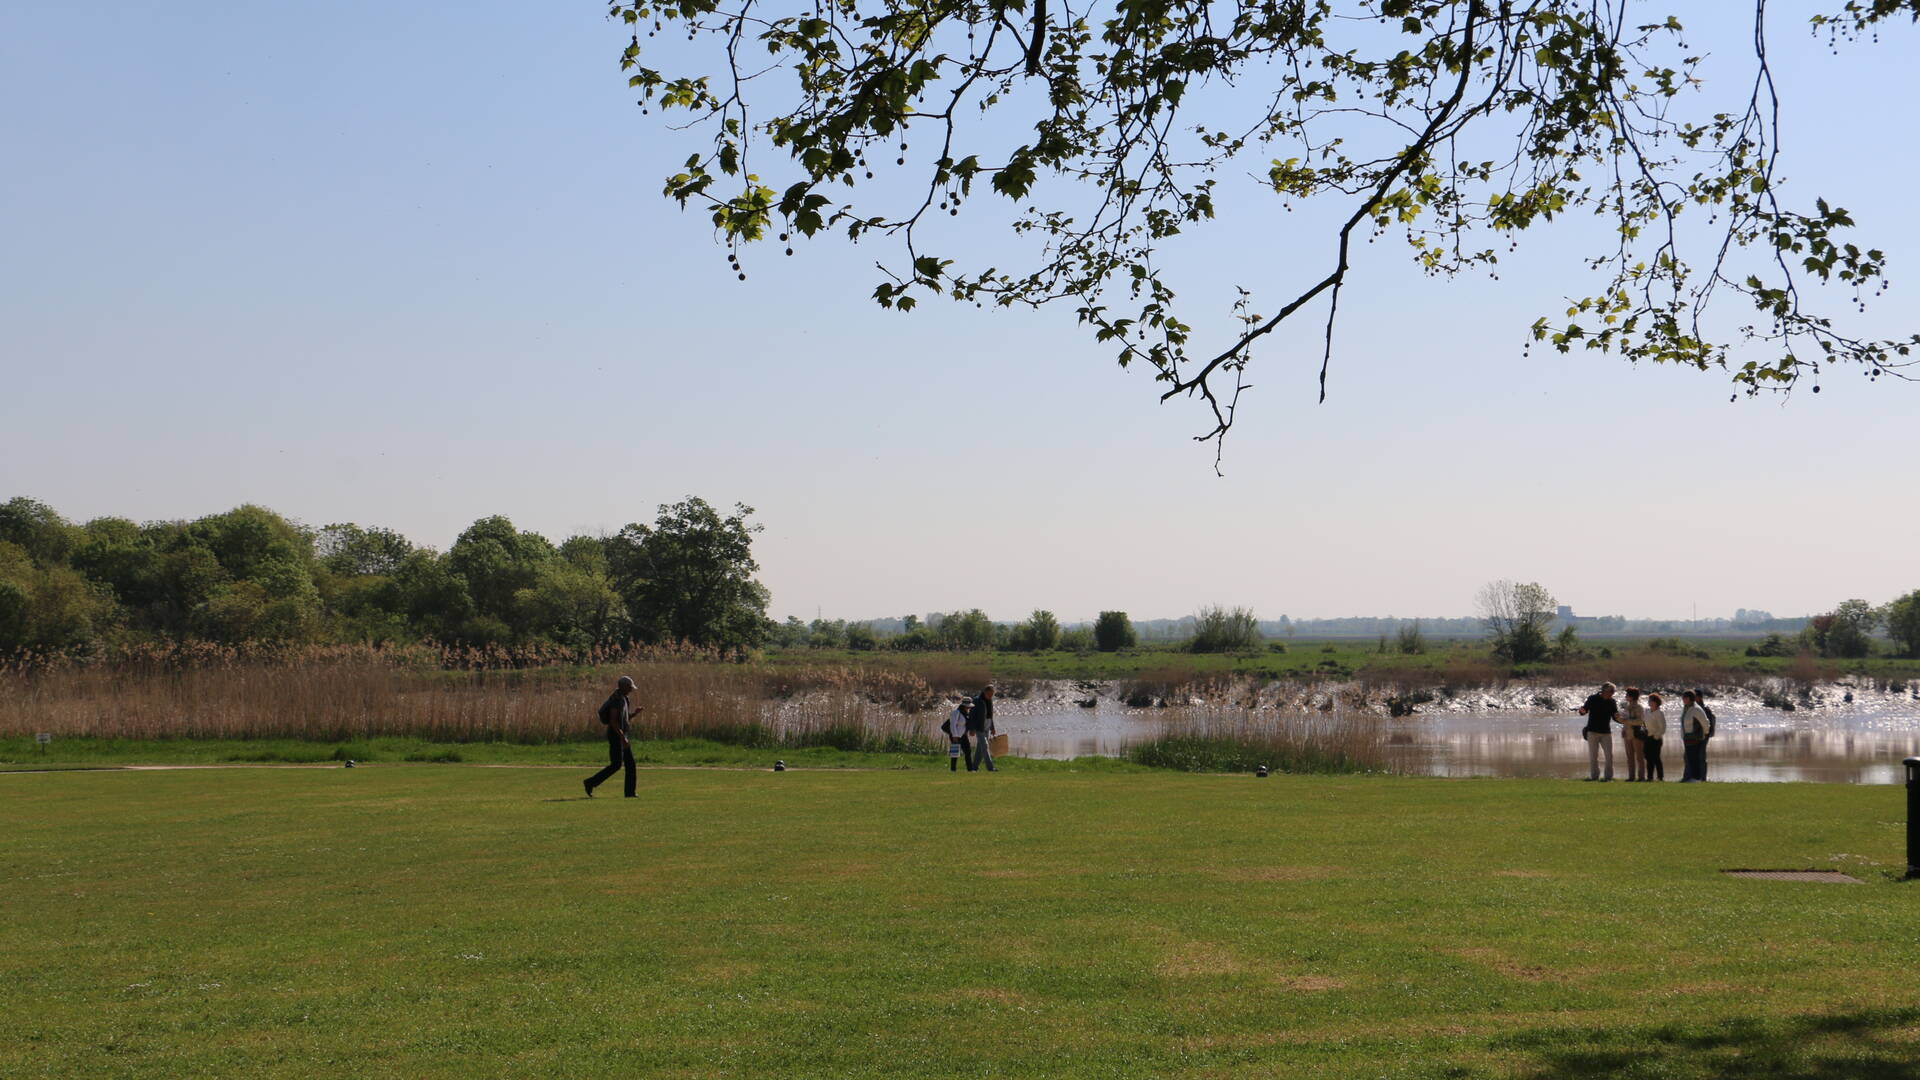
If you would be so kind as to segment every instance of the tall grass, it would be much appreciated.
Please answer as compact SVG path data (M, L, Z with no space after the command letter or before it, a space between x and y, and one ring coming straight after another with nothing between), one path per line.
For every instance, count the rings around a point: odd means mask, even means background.
M1198 706L1169 710L1159 733L1126 749L1126 758L1144 766L1194 772L1250 772L1263 765L1276 772L1326 774L1380 772L1388 770L1387 735L1382 719L1370 713L1324 712L1280 712L1220 706Z
M90 664L43 661L0 666L0 735L48 734L136 739L295 739L335 742L394 735L446 742L555 743L603 738L595 711L610 692L615 669L637 680L635 738L699 738L739 745L934 752L928 724L910 718L899 707L935 697L922 678L905 671L874 678L870 671L842 668L776 675L686 650L632 651L566 658L620 665L487 668L481 656L450 650L315 646L297 649L236 649L191 646L160 648Z

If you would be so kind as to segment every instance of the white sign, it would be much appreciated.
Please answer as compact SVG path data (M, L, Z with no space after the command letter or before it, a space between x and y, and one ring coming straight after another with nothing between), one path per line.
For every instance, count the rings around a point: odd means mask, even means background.
M46 745L50 743L52 738L51 733L41 732L36 734L36 742L41 745Z

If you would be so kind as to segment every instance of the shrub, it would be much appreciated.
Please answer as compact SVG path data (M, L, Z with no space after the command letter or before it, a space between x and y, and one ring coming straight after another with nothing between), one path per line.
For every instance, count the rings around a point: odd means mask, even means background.
M1261 639L1256 618L1248 608L1236 607L1230 610L1214 605L1201 610L1196 617L1195 635L1189 644L1190 651L1198 653L1219 653L1243 651L1257 648Z
M1424 654L1427 650L1427 646L1420 620L1415 620L1409 624L1402 624L1398 630L1396 646L1398 652L1404 655Z

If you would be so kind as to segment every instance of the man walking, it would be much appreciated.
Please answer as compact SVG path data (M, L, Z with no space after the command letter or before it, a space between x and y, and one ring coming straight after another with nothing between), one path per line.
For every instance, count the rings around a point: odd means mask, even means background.
M1588 718L1583 732L1589 747L1590 781L1611 782L1613 769L1612 725L1618 714L1618 705L1614 700L1616 686L1608 681L1578 709L1578 714ZM1604 776L1600 764L1603 754L1605 759Z
M609 756L609 766L582 781L587 797L591 798L596 787L624 767L625 797L636 797L637 777L636 765L630 745L631 715L636 706L631 705L629 699L635 688L635 682L631 677L623 676L618 679L616 690L599 709L599 719L605 725Z
M974 753L968 759L968 771L977 771L982 763L988 771L997 771L988 743L997 730L993 721L993 687L989 684L974 700L973 710L967 716L966 729L973 741Z

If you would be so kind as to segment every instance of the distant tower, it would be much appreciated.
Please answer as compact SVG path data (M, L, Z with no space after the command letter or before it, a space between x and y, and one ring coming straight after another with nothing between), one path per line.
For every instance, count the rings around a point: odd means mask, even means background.
M1572 620L1574 617L1573 609L1568 605L1558 605L1556 611L1557 617L1563 620Z

